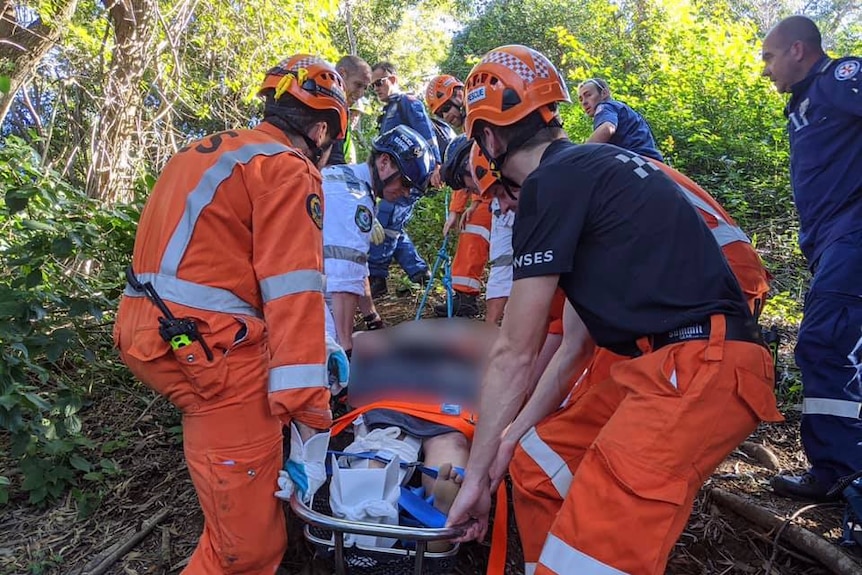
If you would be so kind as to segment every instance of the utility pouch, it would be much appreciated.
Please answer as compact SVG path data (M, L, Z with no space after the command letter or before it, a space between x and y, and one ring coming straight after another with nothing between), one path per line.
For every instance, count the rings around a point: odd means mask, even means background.
M227 364L222 353L218 352L207 354L201 340L193 340L179 347L172 347L172 353L179 364L181 370L193 387L195 392L205 400L210 399L223 391L227 380Z

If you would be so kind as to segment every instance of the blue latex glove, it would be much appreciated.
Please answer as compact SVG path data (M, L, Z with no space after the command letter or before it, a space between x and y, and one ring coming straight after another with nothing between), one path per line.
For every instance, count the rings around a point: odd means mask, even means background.
M326 335L327 355L327 364L330 386L330 390L334 396L347 386L349 378L349 360L344 350L331 336Z

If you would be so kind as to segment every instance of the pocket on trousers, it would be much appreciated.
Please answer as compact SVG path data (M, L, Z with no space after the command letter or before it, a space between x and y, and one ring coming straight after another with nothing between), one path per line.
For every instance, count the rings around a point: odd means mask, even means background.
M207 400L217 395L223 391L227 381L228 369L223 352L218 349L210 349L214 359L209 360L200 342L194 340L192 343L175 350L171 350L185 377L191 384L196 394Z
M673 475L667 471L651 467L632 458L626 454L616 453L596 444L598 453L607 466L609 471L625 489L639 498L645 500L670 504L675 508L681 506L686 502L688 494L688 482L683 478ZM652 523L645 523L658 530L659 526ZM671 518L677 511L673 511L667 517ZM658 516L651 519L659 519Z
M281 442L275 442L270 448L249 453L249 449L239 453L208 453L210 475L211 499L204 503L206 520L213 523L210 527L214 546L218 552L225 573L263 572L270 563L277 564L286 546L286 535L281 502L272 495L277 489L277 477L281 456Z
M777 408L775 395L772 388L764 378L746 370L738 368L735 370L736 380L736 391L738 396L748 407L760 421L769 422L781 422L785 420Z

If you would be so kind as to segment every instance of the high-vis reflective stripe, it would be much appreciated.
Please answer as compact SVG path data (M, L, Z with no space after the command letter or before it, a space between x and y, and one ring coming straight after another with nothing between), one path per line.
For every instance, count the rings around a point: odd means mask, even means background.
M453 285L467 287L475 289L481 289L481 283L477 280L472 278L461 276L453 276L452 281Z
M339 246L324 246L323 253L325 259L334 259L343 260L359 264L363 264L367 263L367 253L349 247Z
M348 188L352 190L357 190L365 192L370 190L370 186L366 183L359 179L347 165L342 165L338 166L334 166L326 172L325 177L326 181L334 181L346 183Z
M471 233L477 235L481 237L486 241L490 241L490 231L487 229L485 227L473 224L466 224L463 231L465 233Z
M544 545L539 561L540 564L548 568L558 575L563 575L574 573L581 575L626 575L625 573L601 562L568 545L564 541L549 533Z
M505 267L513 265L513 254L510 253L501 255L494 259L489 262L490 267Z
M141 283L151 283L160 297L164 300L177 304L198 309L231 314L237 314L261 317L261 311L246 302L233 293L224 289L192 282L168 275L149 273L141 273L136 276ZM128 283L123 294L129 297L145 297L145 293L134 290Z
M534 575L534 574L536 570L537 563L531 563L525 562L524 569L524 575Z
M323 292L325 288L325 276L317 270L297 270L259 280L261 293L264 304L285 296L305 292Z
M396 239L401 236L402 232L400 231L388 229L384 229L384 233L387 238Z
M290 365L277 367L270 370L269 374L268 391L271 393L281 391L328 386L328 376L326 364L301 364L299 365Z
M705 201L694 193L677 183L678 190L682 191L687 200L698 209L705 212L713 217L717 220L718 225L711 230L719 246L722 247L733 242L738 241L746 243L750 243L750 239L739 227L732 225L728 222L711 206Z
M565 498L569 490L573 477L565 461L544 442L537 434L535 427L532 427L519 441L521 447L528 456L538 465L551 481L561 498Z
M178 268L188 246L196 224L202 212L212 201L217 189L231 174L236 166L247 163L257 155L270 156L286 152L295 153L293 149L281 143L267 143L263 144L250 144L222 154L214 165L206 170L195 187L187 196L185 209L163 255L159 270L162 275L176 276Z
M804 398L802 414L811 415L827 415L855 419L859 419L862 412L862 403L853 401L821 398Z

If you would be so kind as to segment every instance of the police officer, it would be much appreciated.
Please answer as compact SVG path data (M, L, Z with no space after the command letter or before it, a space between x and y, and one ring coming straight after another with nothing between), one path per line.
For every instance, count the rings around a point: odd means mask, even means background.
M663 161L648 123L640 114L626 104L612 98L609 86L604 79L594 78L581 83L578 88L578 98L586 114L593 119L594 131L586 141L588 143L610 143L650 158Z
M435 164L426 140L408 126L398 126L377 137L372 143L372 152L366 164L332 166L323 170L323 187L326 203L323 231L327 300L334 318L333 334L349 356L353 347L354 312L359 298L365 294L365 282L368 274L367 256L371 243L381 243L385 237L384 229L374 216L375 198L394 202L409 195L412 189L425 190Z
M858 177L862 159L862 62L857 56L833 60L822 51L820 31L810 19L794 15L778 23L767 35L762 45L763 74L771 80L779 92L791 94L786 110L791 151L790 176L800 222L799 243L813 276L806 299L795 354L803 382L802 442L811 467L800 476L776 476L771 484L778 495L822 501L838 478L862 469L862 381L862 332L862 178Z
M413 208L420 195L414 192L407 198L403 198L394 203L383 200L378 205L378 219L387 231L387 237L383 244L372 246L369 256L369 265L371 296L376 297L386 294L389 265L394 257L413 282L421 283L431 278L427 263L419 254L404 228L412 216ZM372 66L372 77L371 86L377 97L385 105L378 121L381 134L399 125L407 125L428 141L436 166L441 163L441 155L432 123L421 101L413 95L401 93L395 66L388 62L379 62ZM432 185L439 183L432 178Z
M467 78L467 134L478 141L504 188L499 198L504 209L517 209L514 233L514 282L499 338L495 342L482 385L478 424L462 488L448 515L452 525L475 517L465 537L481 537L486 529L490 502L489 469L499 450L501 434L517 415L531 389L533 363L546 334L548 312L557 286L562 288L569 303L563 344L549 367L562 382L583 371L596 344L629 358L617 363L608 378L583 395L569 410L567 424L559 437L568 445L565 462L576 466L563 503L544 544L535 573L539 575L587 572L663 574L669 552L686 524L696 492L715 467L765 419L781 418L774 405L772 363L738 284L707 225L669 177L638 155L610 145L574 145L565 138L557 105L570 99L563 79L544 55L523 46L504 46L487 53ZM631 525L639 525L637 536L632 536Z

